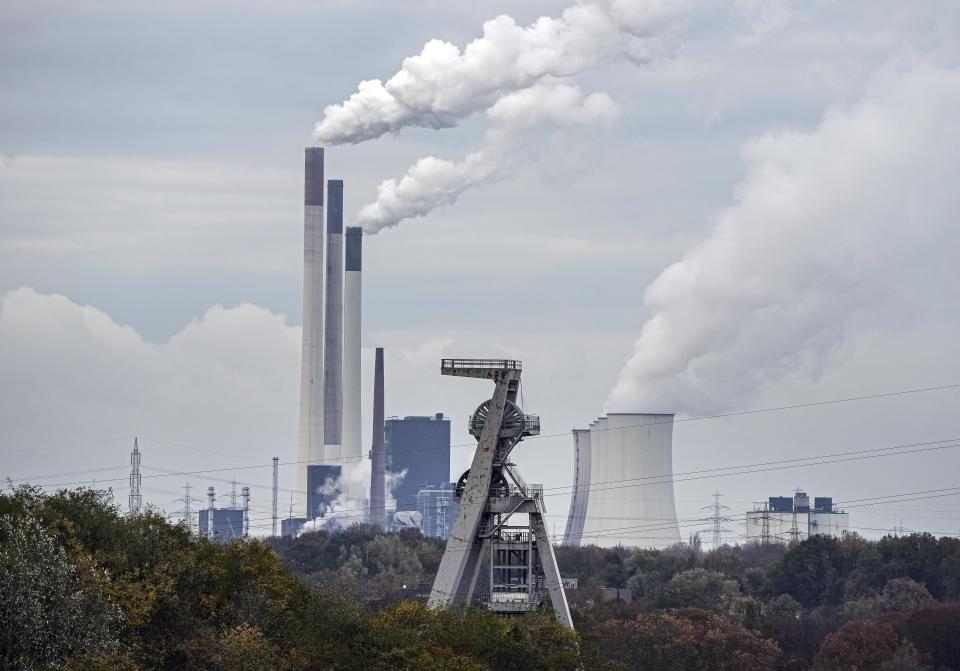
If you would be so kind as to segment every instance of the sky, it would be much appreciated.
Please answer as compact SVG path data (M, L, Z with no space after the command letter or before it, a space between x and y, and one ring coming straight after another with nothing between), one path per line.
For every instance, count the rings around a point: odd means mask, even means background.
M453 480L468 466L472 450L465 420L490 391L483 383L439 376L441 356L522 358L524 407L540 416L544 436L524 442L513 454L525 479L546 485L551 523L562 532L573 473L571 430L608 411L675 412L674 472L707 471L675 483L682 535L705 528L712 492L721 492L732 540L753 503L800 489L849 505L851 528L874 538L895 527L960 535L960 497L932 491L960 487L960 358L953 354L960 330L960 271L957 267L960 160L960 11L954 2L879 0L587 0L468 3L361 1L130 3L49 0L7 3L0 39L0 471L12 483L110 485L124 505L133 436L140 437L145 501L174 514L182 508L183 486L229 494L231 480L251 485L254 533L269 530L270 460L295 461L301 312L303 146L326 143L328 177L345 179L345 218L364 225L364 442L368 444L373 347L386 348L387 416L447 414L453 419ZM898 446L893 455L745 473L745 465ZM383 81L378 104L355 110L347 104L362 81ZM294 485L292 465L281 469L281 510ZM825 405L821 402L937 387L927 391ZM807 406L754 414L752 409Z

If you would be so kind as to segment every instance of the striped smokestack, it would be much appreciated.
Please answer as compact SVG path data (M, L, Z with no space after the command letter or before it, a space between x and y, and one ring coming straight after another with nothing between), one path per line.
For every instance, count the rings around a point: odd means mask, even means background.
M324 356L324 211L324 149L309 146L305 151L303 317L300 401L296 480L297 510L306 511L307 464L323 460Z
M374 389L371 463L370 522L373 525L381 528L385 527L385 457L384 434L384 361L383 348L376 348Z
M328 180L327 250L326 283L324 390L324 457L327 461L341 459L343 396L343 198L343 180Z
M347 464L356 463L362 456L361 423L361 360L362 228L349 226L346 230L344 298L343 379L343 404L342 455Z

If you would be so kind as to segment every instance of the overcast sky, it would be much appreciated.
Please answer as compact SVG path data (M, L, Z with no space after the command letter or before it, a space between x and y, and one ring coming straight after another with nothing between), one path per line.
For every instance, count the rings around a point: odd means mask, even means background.
M346 218L376 221L385 228L364 240L364 402L369 410L372 347L386 347L387 415L448 413L454 418L454 480L470 461L465 419L490 391L483 383L440 377L441 356L523 358L525 408L540 415L545 437L524 443L514 454L526 480L555 488L547 506L558 531L563 529L573 468L570 432L606 411L676 412L679 419L959 384L960 192L960 9L952 0L583 1L615 17L628 40L571 55L557 42L558 66L535 81L520 80L518 63L469 71L481 90L493 76L520 81L458 102L457 114L407 122L363 142L345 135L327 150L327 176L345 179ZM0 38L0 475L19 481L110 484L124 505L131 438L141 436L145 500L173 512L185 483L227 494L230 478L253 485L254 528L269 521L269 459L295 460L301 311L303 150L327 107L347 101L363 80L389 80L433 38L464 49L497 14L509 14L521 32L542 15L560 22L572 0L477 3L337 1L130 3L48 0L6 3ZM678 423L673 437L676 473L960 438L959 388L823 406ZM894 526L960 534L960 495L881 504L860 499L960 486L960 440L921 452L676 483L682 535L698 529L715 489L730 508L732 537L751 503L800 488L850 504L851 526L873 537ZM406 207L424 184L436 203ZM432 167L456 172L456 181L423 172ZM223 471L188 476L163 473L214 468ZM281 484L292 487L293 467L285 467Z

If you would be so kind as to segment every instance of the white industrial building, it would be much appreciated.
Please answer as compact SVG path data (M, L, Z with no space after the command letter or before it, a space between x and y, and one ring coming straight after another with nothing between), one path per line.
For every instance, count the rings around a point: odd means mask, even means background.
M574 485L564 540L564 544L609 547L620 545L650 548L663 548L680 542L672 478L672 433L674 416L670 414L611 413L594 421L588 429L574 429L575 464Z
M811 536L820 535L840 537L849 529L849 514L839 510L832 502L832 497L815 497L811 506L810 497L804 492L798 491L791 497L770 497L767 502L746 513L746 537L748 542L784 542L801 541Z

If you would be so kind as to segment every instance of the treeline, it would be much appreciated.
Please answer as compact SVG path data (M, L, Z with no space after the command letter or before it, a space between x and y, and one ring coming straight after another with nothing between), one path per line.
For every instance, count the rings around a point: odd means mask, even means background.
M172 525L154 511L131 517L122 516L106 492L87 490L64 491L50 496L23 486L11 494L0 494L0 669L231 671L411 669L470 671L489 669L578 669L580 662L574 635L562 629L548 613L507 622L479 609L464 612L427 610L422 604L405 600L371 614L348 595L313 588L292 573L264 542L253 540L221 545L191 536L183 525ZM383 567L390 562L382 558L367 560Z
M0 496L0 669L238 670L389 669L578 669L664 671L891 671L960 669L960 540L920 534L869 542L854 535L840 540L818 536L788 548L781 545L725 547L709 552L682 545L665 551L559 547L556 552L563 575L579 579L579 589L568 592L578 633L563 631L549 612L506 622L481 609L430 611L416 599L431 582L442 555L442 543L410 531L390 535L359 526L338 534L314 533L295 539L251 540L218 545L196 537L152 511L130 517L121 514L106 492L82 489L48 495L26 486ZM608 586L629 591L630 602L604 600Z
M577 577L581 588L569 593L580 633L588 649L602 650L604 661L622 669L704 669L882 671L960 668L960 539L917 534L871 541L852 535L839 539L818 535L794 546L774 545L726 546L704 553L695 546L679 546L666 551L557 547L558 562L565 577ZM631 603L603 601L602 587L627 588L634 599Z

